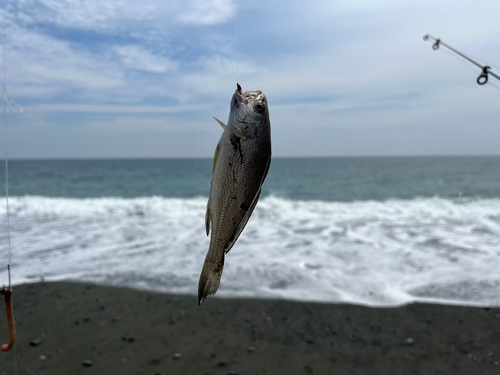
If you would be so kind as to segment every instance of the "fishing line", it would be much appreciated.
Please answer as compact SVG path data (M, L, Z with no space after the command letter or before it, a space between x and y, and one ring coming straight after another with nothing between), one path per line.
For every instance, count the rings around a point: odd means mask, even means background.
M488 65L493 68L499 71L500 71L500 67L493 64L489 63L482 58L479 58L474 55L472 55L469 53L467 53L468 56L473 59L480 63L480 64L484 66Z
M4 97L4 103L2 113L2 122L4 129L4 147L5 169L5 183L6 205L7 227L8 251L8 266L7 264L9 283L9 289L11 289L11 277L10 268L12 256L10 233L10 217L9 202L8 179L8 155L7 128L5 118L5 114L8 109L8 99L6 89L6 26L7 10L5 7L4 11L3 34L3 83L2 94Z
M442 49L443 52L451 56L455 59L456 59L468 67L477 74L481 73L480 72L480 71L477 67L473 66L468 62L450 51L449 51L446 49Z
M9 319L9 312L7 312L7 320L8 318L10 338L8 347L6 351L13 347L14 351L14 373L18 375L17 354L15 343L15 325L12 313L11 288L11 270L12 252L11 245L10 222L9 196L8 185L8 138L7 127L5 119L6 111L22 113L22 108L16 103L8 97L6 85L6 64L7 28L6 24L7 14L7 5L5 2L3 25L3 82L2 93L4 101L1 120L4 128L5 171L5 183L6 205L7 232L8 248L8 263L7 267L9 284L8 290L3 289L4 296L6 303L7 311L10 309L11 316ZM5 347L8 345L2 345L3 352Z
M442 51L449 55L458 60L464 64L477 74L481 72L480 71L477 67L473 66L468 62L450 51L449 51L446 49L442 49ZM487 84L499 90L500 90L500 87L490 82L492 81L488 80Z
M238 24L237 15L238 11L237 0L235 0L234 3L234 17L235 37L235 62L236 78L236 82L239 82L239 78L238 53Z

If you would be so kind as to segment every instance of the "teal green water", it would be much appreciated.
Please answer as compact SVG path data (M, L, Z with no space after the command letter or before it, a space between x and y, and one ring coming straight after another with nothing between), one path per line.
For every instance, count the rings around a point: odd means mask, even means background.
M273 158L269 173L263 188L262 197L273 195L295 200L351 201L362 200L411 199L417 197L437 197L449 198L461 196L492 198L500 197L500 156L485 157L384 157L370 158L366 157L352 158ZM52 197L72 197L76 198L93 197L136 197L155 196L185 198L209 195L212 159L125 159L120 160L13 160L9 162L9 189L12 196L34 195ZM4 175L3 164L0 173Z

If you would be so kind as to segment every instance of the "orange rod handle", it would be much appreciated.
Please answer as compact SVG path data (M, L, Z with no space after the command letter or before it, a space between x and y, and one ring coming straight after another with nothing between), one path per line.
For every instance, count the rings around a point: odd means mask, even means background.
M15 323L14 318L12 302L12 293L13 293L12 289L6 289L4 288L1 293L5 300L7 318L9 329L10 338L8 344L3 344L0 349L5 352L11 350L15 343L16 335Z

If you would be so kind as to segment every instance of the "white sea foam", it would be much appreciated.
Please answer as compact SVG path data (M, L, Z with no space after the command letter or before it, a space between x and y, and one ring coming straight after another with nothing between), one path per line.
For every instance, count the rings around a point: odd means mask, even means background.
M261 200L241 237L228 255L218 296L280 298L332 302L348 302L367 305L390 306L416 301L478 305L500 305L500 199L461 199L423 198L400 200L347 202L297 201L268 197ZM117 198L72 199L27 196L10 198L13 260L12 271L14 283L47 280L77 280L166 292L196 294L198 279L209 243L204 226L206 198L180 199L153 197L127 199ZM6 230L2 230L0 238L1 269L0 280L7 280L5 269L7 259ZM5 210L0 207L0 214L5 228Z

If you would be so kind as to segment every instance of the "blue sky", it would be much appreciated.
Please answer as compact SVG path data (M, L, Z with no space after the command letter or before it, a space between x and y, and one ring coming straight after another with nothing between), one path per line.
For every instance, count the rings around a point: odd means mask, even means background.
M222 130L212 118L227 119L230 99L238 81L245 90L262 90L268 98L273 132L273 155L278 156L431 155L475 154L500 154L500 89L490 85L478 86L475 82L479 70L441 49L436 53L422 38L427 32L488 65L500 74L500 60L500 3L489 1L464 1L451 6L448 1L289 1L245 2L240 0L96 1L74 0L17 0L2 3L6 18L6 78L9 95L24 107L24 113L7 115L9 156L15 158L151 157L211 157Z

